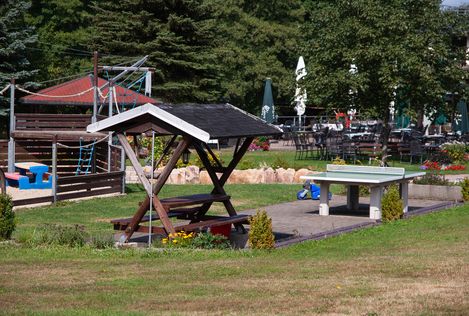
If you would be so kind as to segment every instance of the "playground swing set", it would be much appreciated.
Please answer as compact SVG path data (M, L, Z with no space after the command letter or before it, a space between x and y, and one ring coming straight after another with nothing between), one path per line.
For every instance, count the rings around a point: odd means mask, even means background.
M123 66L117 67L97 65L97 54L95 54L95 70L93 75L83 77L35 92L30 91L15 83L14 79L0 93L10 92L10 127L8 140L0 140L0 168L3 172L3 185L15 186L21 189L52 189L52 196L23 200L15 200L14 205L26 205L36 203L48 202L77 197L123 192L125 183L125 155L122 149L113 142L109 134L86 132L86 126L106 117L100 114L105 106L109 107L108 116L124 111L126 107L135 107L149 102L157 104L150 96L152 68L142 67L146 56L129 67ZM54 106L73 106L81 112L92 107L92 114L61 114L15 113L28 107L35 113L42 108L50 108ZM119 73L108 81L98 77L98 70ZM118 84L118 80L125 76L132 81L126 85ZM141 88L145 82L145 95L130 89L137 87ZM23 92L27 96L15 99L16 90ZM17 109L16 101L23 106Z

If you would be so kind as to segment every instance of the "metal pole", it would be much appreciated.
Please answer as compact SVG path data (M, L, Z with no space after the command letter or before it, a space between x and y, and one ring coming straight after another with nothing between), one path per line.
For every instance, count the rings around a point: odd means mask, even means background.
M93 105L93 110L92 123L95 123L97 120L97 115L98 107L97 109L98 97L98 52L96 51L95 50L93 60L94 70L93 75L94 73L93 83L94 81L94 87L93 92L94 90Z
M113 116L113 97L112 93L113 89L113 82L112 79L109 83L108 90L109 91L108 95L109 101L108 116L111 117ZM108 145L108 172L111 172L111 146L109 145L112 145L112 132L109 132Z
M10 92L10 128L9 132L8 155L8 172L14 172L15 170L15 141L12 135L12 134L15 129L15 112L14 108L15 98L15 79L13 78L11 79Z
M151 243L152 225L152 218L153 198L153 190L152 190L149 196L150 201L149 208L149 229L148 242L148 246L151 247ZM155 137L155 133L152 129L152 142L151 151L152 149L151 156L151 171L150 180L153 186L154 171L153 167L154 163L154 147Z
M121 171L124 171L124 175L122 179L122 194L126 193L125 192L126 179L125 176L126 167L125 160L126 160L125 151L123 147L121 145Z
M53 203L55 204L57 201L57 137L53 137L52 148L52 187Z

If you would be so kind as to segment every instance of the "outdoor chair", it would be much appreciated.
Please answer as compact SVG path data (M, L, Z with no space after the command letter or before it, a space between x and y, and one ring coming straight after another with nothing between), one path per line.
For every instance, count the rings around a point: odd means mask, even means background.
M295 145L295 160L299 159L303 159L310 158L312 155L312 144L307 142L306 138L303 134L299 133L293 133L292 136L293 141Z
M349 139L343 139L342 146L342 155L344 160L349 161L353 161L353 164L355 164L357 159L357 150L356 143L353 141Z
M327 155L327 159L333 159L337 157L343 158L342 145L342 138L337 135L338 134L334 132L329 135L326 140Z
M410 141L408 145L408 149L406 150L405 146L401 146L400 156L400 160L402 163L402 158L406 156L410 157L409 158L409 161L412 165L414 158L419 158L420 164L423 162L424 150L424 149L420 141L416 139L414 139Z
M314 145L316 148L317 158L321 160L324 159L327 154L326 149L326 143L325 138L326 136L324 132L320 131L321 132L318 132L313 135L314 139Z

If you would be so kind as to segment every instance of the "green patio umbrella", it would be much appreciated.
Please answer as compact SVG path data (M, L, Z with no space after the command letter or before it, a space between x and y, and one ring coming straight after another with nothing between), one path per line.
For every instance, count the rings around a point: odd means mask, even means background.
M464 100L460 100L457 104L456 108L459 115L456 116L453 125L454 130L459 131L463 134L469 132L469 120L466 102Z
M276 120L274 103L273 101L272 86L272 82L270 78L267 78L265 82L263 101L261 111L261 118L268 123L272 123Z
M444 113L440 113L436 118L434 122L437 125L443 125L447 122L447 118L445 114Z

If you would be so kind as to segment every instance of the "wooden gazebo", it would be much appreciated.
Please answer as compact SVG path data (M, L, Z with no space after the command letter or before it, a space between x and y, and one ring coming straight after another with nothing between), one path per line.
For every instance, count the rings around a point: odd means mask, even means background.
M166 235L179 231L194 231L210 227L228 224L233 224L240 226L248 220L248 215L238 215L230 201L230 196L224 191L224 185L256 136L274 136L283 133L279 129L229 104L187 104L177 105L161 104L156 106L149 103L103 120L88 126L87 131L92 133L101 132L115 132L148 195L131 218L117 219L112 221L116 230L125 230L125 238L127 242L135 231ZM193 148L198 154L212 181L214 188L210 193L161 199L158 196L178 160L188 148ZM171 139L162 155L167 155L173 145L176 145L171 157L153 186L147 178L135 154L127 140L126 136L144 133L153 130L157 136L172 135ZM224 167L207 144L208 140L231 138L237 139L232 160ZM206 215L214 201L223 203L229 216L220 216ZM152 215L152 219L161 221L162 226L149 227L143 224L149 221L149 215L145 216L150 207L151 202L157 214ZM184 222L171 222L170 217L185 220ZM215 163L215 167L210 163L209 155Z

